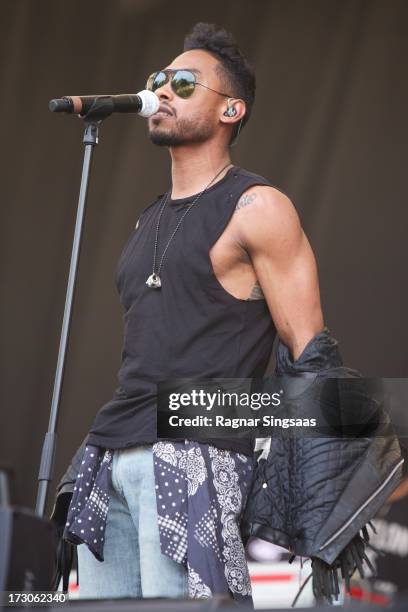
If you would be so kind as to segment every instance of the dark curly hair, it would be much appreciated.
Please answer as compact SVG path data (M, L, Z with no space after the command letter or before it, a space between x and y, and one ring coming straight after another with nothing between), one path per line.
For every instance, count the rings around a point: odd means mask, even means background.
M246 102L246 112L241 123L241 130L249 119L254 101L256 84L254 70L242 54L231 34L224 29L214 24L199 22L185 38L183 51L202 49L214 55L219 61L217 69L226 92L231 92L232 97L241 98ZM239 121L234 125L230 145L237 135L239 127Z

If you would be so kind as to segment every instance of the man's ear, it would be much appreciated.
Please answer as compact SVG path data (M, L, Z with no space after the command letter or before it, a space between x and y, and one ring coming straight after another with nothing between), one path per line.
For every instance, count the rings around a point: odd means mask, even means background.
M245 100L233 98L228 98L222 106L221 109L220 121L226 123L236 123L242 120L245 115L246 111L246 105L244 101Z

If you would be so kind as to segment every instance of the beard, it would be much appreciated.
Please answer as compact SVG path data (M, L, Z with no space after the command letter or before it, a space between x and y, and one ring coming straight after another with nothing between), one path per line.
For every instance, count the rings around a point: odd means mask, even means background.
M171 117L172 125L168 127L160 126L161 120L152 118L152 123L149 123L149 136L153 144L160 146L173 147L182 146L188 144L196 144L204 142L210 139L213 135L214 129L210 121L201 115L198 120L193 117L178 120L175 116Z

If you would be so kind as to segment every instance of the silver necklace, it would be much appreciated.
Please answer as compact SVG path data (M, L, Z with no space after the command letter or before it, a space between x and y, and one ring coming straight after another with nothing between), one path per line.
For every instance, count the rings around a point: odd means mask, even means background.
M167 192L160 209L156 229L153 259L153 266L152 273L146 281L148 287L156 289L161 287L161 282L160 273L167 250L171 242L185 217L193 206L221 173L231 164L228 164L219 171L205 188L194 198L193 202L189 205L177 224L168 241L163 252L157 271L156 270L156 264L158 240L160 221L165 206L169 197L170 191Z

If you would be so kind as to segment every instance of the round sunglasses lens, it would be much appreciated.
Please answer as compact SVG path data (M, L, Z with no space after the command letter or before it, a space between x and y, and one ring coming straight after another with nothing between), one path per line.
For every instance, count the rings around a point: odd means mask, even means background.
M167 76L164 72L158 71L160 72L153 73L148 79L147 83L146 88L154 92L157 89L163 86L167 81Z
M195 86L195 78L194 74L188 71L180 70L174 73L174 75L171 81L172 89L179 97L184 98L188 98L194 92Z

